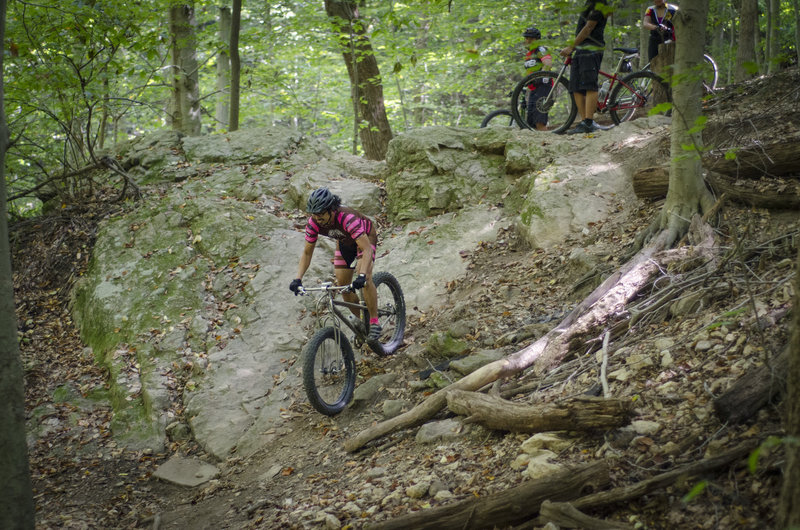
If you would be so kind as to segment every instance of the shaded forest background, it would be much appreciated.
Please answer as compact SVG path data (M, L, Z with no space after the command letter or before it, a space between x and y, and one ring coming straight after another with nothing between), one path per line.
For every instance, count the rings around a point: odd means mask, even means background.
M5 171L12 218L37 213L50 199L81 196L91 184L79 178L81 168L98 163L104 151L134 136L167 127L192 135L277 124L291 125L306 133L324 137L333 147L380 159L391 136L414 127L437 125L476 127L487 112L507 106L507 94L522 74L523 29L533 24L540 28L549 47L559 48L571 38L580 1L503 1L412 0L403 2L313 0L223 4L205 1L179 3L163 0L126 3L97 0L67 2L48 1L37 3L9 1L5 45L6 106L10 138ZM720 65L722 84L797 62L798 0L712 0L709 9L705 47ZM606 30L608 46L641 47L647 40L640 23L647 3L620 0Z

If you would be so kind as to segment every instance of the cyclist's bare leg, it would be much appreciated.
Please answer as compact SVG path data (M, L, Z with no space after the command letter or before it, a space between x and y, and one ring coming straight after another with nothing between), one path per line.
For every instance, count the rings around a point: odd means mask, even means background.
M353 269L345 268L337 268L335 270L336 283L340 286L344 286L352 283L353 273ZM341 293L344 300L351 303L359 303L360 301L358 295L353 292ZM359 318L361 317L360 313L358 309L350 308L350 311Z
M372 280L371 270L367 275L366 282L364 288L364 296L370 317L377 316L377 290ZM353 276L353 269L343 268L335 268L336 283L341 286L351 284ZM358 295L355 292L341 293L345 301L356 304L360 302ZM361 317L359 310L351 308L351 312L358 317Z
M364 298L371 318L372 317L377 317L378 313L377 308L377 290L372 280L372 274L371 271L367 274L366 282L364 288Z

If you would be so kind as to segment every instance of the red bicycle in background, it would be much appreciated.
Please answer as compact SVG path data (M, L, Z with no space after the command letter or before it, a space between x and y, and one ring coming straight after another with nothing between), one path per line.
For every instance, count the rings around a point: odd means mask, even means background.
M661 103L671 103L671 91L667 82L654 72L646 69L632 72L631 60L639 58L637 48L614 48L614 51L622 53L614 72L610 74L601 70L599 75L606 78L599 91L597 112L601 115L608 114L615 125L640 117L646 116ZM526 122L527 102L529 95L529 86L536 83L551 83L551 89L547 95L539 98L535 104L538 111L548 115L547 130L559 134L564 132L571 126L577 115L577 107L569 91L569 81L565 74L572 58L568 57L558 71L538 71L529 75L517 84L511 95L511 114L515 122L522 128L531 128ZM661 113L668 114L671 106L666 106Z

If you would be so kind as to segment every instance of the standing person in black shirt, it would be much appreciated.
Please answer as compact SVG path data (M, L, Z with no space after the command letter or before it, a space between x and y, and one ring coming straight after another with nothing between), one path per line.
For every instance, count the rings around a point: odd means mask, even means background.
M582 121L574 128L570 130L568 134L586 133L608 129L594 122L593 117L597 108L598 94L598 77L605 44L603 35L607 19L607 15L610 11L606 0L586 0L584 7L580 14L573 43L561 50L560 55L568 57L574 53L571 65L569 87L579 111Z

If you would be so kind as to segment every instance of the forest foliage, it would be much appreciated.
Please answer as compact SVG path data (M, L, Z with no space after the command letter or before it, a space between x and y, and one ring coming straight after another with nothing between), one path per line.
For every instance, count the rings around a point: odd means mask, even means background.
M48 196L42 183L57 182L59 192L77 194L86 179L66 178L97 159L101 153L130 138L167 127L172 72L167 19L171 0L146 0L125 3L109 0L45 0L36 4L15 0L9 2L5 48L6 109L11 137L5 165L12 217L37 212ZM536 25L545 36L544 44L557 51L571 39L581 1L573 0L422 0L392 1L360 0L357 4L379 65L387 115L395 134L420 126L477 126L486 112L507 106L508 93L524 72L520 62L525 50L521 34L526 26ZM241 59L240 128L286 125L325 139L336 149L349 149L353 133L351 90L345 65L321 0L286 0L243 4L239 48ZM219 32L220 3L197 0L192 4L197 34L197 56L202 134L225 131L225 124L219 121L214 106L230 94L218 90L215 65L228 49ZM796 58L797 0L779 1L777 18L764 17L773 2L762 1L759 31L762 37L753 71L767 71L770 57ZM737 2L712 0L706 37L707 49L720 65L722 83L729 82L737 47ZM606 36L611 46L639 47L642 41L641 16L646 3L618 0Z

